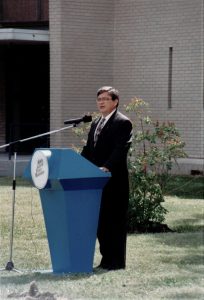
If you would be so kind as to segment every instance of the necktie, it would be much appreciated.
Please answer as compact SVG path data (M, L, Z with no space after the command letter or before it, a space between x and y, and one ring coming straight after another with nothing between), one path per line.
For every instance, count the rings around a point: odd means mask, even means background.
M95 146L98 139L98 135L99 136L104 125L105 119L106 118L102 118L96 130L94 138L94 144Z

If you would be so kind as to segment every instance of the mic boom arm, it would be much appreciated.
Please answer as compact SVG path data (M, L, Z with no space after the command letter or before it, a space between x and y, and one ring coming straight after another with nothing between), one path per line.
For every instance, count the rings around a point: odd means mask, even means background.
M54 133L55 133L66 130L67 129L75 127L75 126L81 122L87 123L85 122L91 122L92 120L92 116L90 115L85 115L84 117L76 119L68 120L69 121L64 121L64 124L68 124L70 125L59 129L57 129L47 132L33 136L26 138L14 141L11 142L3 145L0 145L0 149L3 148L19 143L34 139L44 136L53 134Z
M92 120L92 116L90 115L85 115L84 117L80 118L73 119L67 120L64 121L64 124L72 124L76 125L82 122L87 123L87 122L91 122Z

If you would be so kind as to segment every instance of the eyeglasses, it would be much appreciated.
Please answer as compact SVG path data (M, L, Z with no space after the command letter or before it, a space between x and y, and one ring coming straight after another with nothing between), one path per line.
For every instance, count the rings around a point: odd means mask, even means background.
M106 97L99 97L95 100L98 102L105 101L110 101L113 99Z

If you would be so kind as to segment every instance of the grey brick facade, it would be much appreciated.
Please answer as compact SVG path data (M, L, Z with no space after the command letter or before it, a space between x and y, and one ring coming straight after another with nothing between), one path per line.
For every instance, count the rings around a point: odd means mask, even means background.
M96 91L101 85L108 84L113 84L113 40L114 18L114 5L113 1L106 0L98 1L93 0L85 1L56 1L50 0L50 50L51 72L51 128L61 128L63 120L70 118L78 117L86 113L96 110L95 104ZM51 144L57 146L70 146L74 140L74 136L68 131L51 137Z
M149 103L154 118L162 121L167 120L175 122L186 144L186 151L191 158L203 158L203 0L119 0L115 1L105 0L95 1L97 0L60 1L50 0L49 6L50 22L51 99L51 129L61 127L64 119L80 116L88 112L95 111L95 92L101 85L113 85L119 89L121 97L120 109L123 110L123 104L129 102L131 98L137 96ZM51 146L68 147L74 142L74 136L70 131L51 136ZM170 46L172 50L172 108L168 108L168 86L169 50Z
M114 53L114 84L120 88L123 96L127 100L135 95L142 98L149 103L153 114L154 118L161 120L167 120L174 121L179 129L182 136L186 143L186 151L190 157L203 157L203 1L199 0L192 1L188 0L175 0L171 1L165 0L146 0L122 1L116 1L115 12ZM169 49L171 46L173 50L172 77L172 108L168 110L168 69Z

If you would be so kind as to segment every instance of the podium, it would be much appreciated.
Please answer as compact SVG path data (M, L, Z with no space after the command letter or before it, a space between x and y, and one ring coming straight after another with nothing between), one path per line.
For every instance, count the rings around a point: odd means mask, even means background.
M53 273L61 274L72 273L89 273L93 271L93 263L97 233L98 221L102 190L111 175L102 171L97 167L79 154L70 149L48 148L50 149L36 149L31 160L25 170L24 177L32 181L39 190L44 218L48 241L52 265Z

